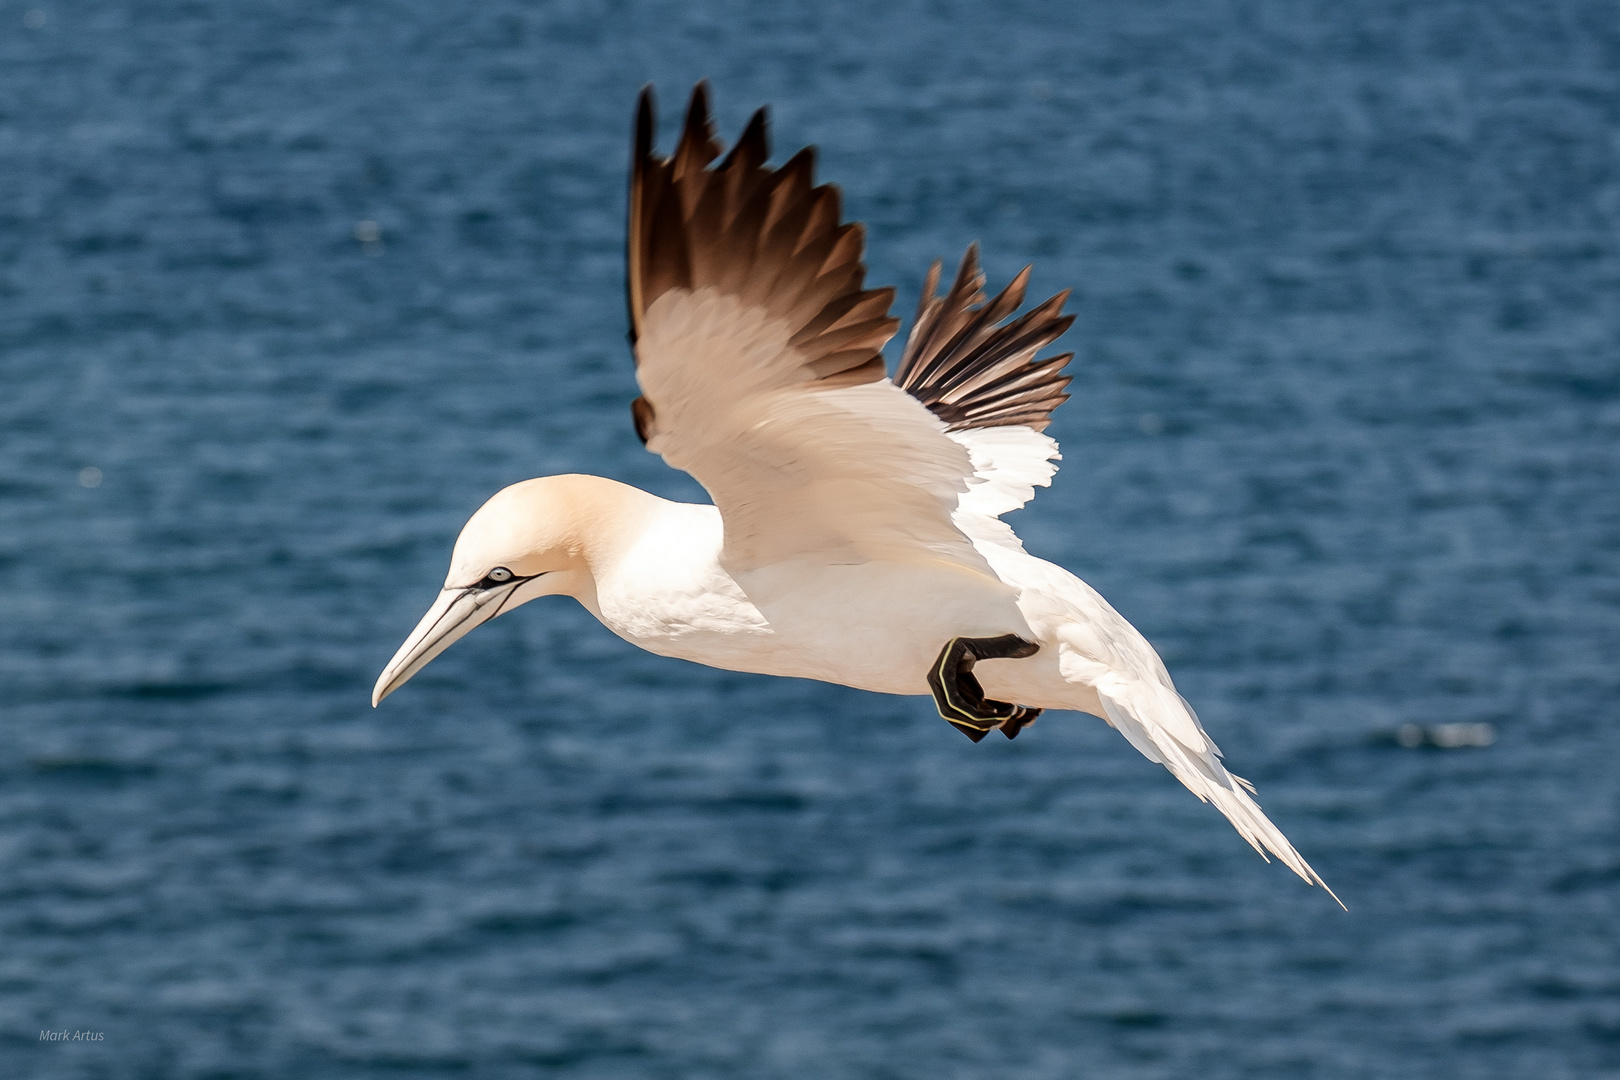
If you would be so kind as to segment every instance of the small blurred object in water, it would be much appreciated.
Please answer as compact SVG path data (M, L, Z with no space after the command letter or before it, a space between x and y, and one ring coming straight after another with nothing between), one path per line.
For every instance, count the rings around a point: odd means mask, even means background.
M354 228L355 238L361 243L362 249L367 256L377 256L382 254L384 247L381 237L381 229L378 223L373 220L367 219L357 222Z
M1489 723L1480 722L1476 723L1447 723L1431 725L1403 724L1396 734L1396 741L1403 747L1410 749L1431 746L1443 749L1453 749L1473 747L1488 747L1496 741L1494 726Z

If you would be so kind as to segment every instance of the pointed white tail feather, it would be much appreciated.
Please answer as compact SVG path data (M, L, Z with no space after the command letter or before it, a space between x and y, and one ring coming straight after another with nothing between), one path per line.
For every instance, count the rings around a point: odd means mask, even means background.
M1194 713L1174 691L1128 678L1062 644L1060 663L1065 678L1089 684L1096 690L1110 723L1147 759L1162 764L1199 799L1215 806L1264 859L1269 851L1308 883L1319 885L1343 906L1333 892L1250 797L1255 787L1227 771L1219 759L1220 751L1203 731ZM1203 736L1208 749L1200 752L1189 747L1170 732L1190 722Z

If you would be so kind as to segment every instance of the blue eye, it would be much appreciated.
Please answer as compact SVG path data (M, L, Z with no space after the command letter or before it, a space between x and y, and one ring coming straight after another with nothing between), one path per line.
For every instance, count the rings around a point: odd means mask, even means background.
M511 570L504 567L497 567L488 574L486 580L498 584L510 581L514 576Z

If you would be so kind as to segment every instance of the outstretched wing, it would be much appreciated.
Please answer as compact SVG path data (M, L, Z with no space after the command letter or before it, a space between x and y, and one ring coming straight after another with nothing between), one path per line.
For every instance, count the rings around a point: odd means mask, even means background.
M671 159L654 152L655 111L650 89L643 91L637 120L629 206L628 299L641 396L633 406L637 429L649 448L696 478L709 492L726 523L722 561L734 572L799 559L835 562L931 558L989 575L987 566L951 518L972 469L969 451L946 435L946 423L886 378L881 349L899 324L888 315L894 291L864 289L863 228L842 221L838 189L813 183L813 150L803 150L778 169L768 169L765 111L757 112L725 159L710 122L707 85L700 83L693 92L683 135Z
M1044 433L1054 409L1069 397L1064 391L1071 378L1062 372L1072 352L1036 361L1036 354L1068 330L1075 317L1061 313L1069 291L1061 292L1016 319L1008 320L1023 302L1029 275L1028 266L993 300L986 301L977 245L969 245L950 290L941 298L937 293L942 266L938 260L930 268L895 381L946 422L949 436L969 451L974 473L954 515L957 525L970 536L1022 550L1019 540L998 517L1029 502L1035 487L1048 485L1057 468L1058 444Z

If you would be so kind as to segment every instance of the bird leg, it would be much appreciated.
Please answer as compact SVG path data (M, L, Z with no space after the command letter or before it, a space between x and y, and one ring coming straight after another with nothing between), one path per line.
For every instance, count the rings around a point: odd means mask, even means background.
M991 638L954 637L947 643L930 669L927 679L940 715L974 742L981 740L989 731L999 728L1008 739L1014 738L1022 728L1033 722L1042 710L985 698L982 686L971 673L976 660L1029 657L1039 650L1039 646L1012 633Z

